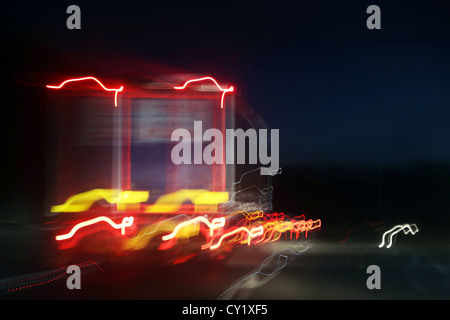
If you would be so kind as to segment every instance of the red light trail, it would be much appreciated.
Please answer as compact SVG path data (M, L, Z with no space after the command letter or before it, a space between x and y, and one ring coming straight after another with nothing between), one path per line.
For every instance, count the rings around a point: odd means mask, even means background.
M52 89L60 89L66 84L70 82L74 82L87 80L91 80L95 81L106 91L115 91L115 97L114 99L115 103L115 107L117 107L117 98L118 92L122 92L123 90L123 86L117 89L105 87L97 78L90 76L87 77L70 79L66 80L63 82L58 86L51 85L47 85L46 87Z
M2 286L17 286L12 288L7 289L8 292L12 292L19 291L25 289L29 289L51 283L59 279L67 274L66 270L69 265L64 266L45 273L39 274L22 279L14 280L6 282L0 284ZM98 265L99 261L87 261L80 264L75 264L81 268L88 267L92 265L96 265L103 273L105 271ZM62 272L62 273L51 278L47 278L51 275L58 272Z
M185 82L183 86L175 86L174 89L181 90L185 89L189 83L202 81L209 80L213 82L222 93L221 102L221 108L223 108L224 104L224 98L226 93L229 92L233 92L235 87L231 86L228 89L224 88L221 87L214 78L210 77L204 77L202 78L192 79Z
M69 233L61 235L58 235L54 238L58 241L64 240L72 238L75 233L80 229L87 226L95 224L99 222L106 222L111 225L114 229L121 229L121 234L124 235L125 233L125 228L130 226L133 225L134 219L135 218L131 216L129 217L125 217L122 219L122 223L118 224L114 223L110 218L103 216L101 216L96 218L79 223L73 227Z
M383 219L378 222L374 222L374 223L369 222L365 222L350 229L348 231L344 240L340 241L340 243L344 243L348 240L350 233L359 228L360 228L365 225L368 225L368 228L371 229L371 228L375 230L376 232L384 228L385 228Z

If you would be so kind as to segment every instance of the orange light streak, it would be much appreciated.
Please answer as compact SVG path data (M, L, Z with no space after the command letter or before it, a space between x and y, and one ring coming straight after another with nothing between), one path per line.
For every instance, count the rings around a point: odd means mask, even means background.
M291 234L296 232L296 239L298 239L299 233L304 232L305 232L305 237L307 237L309 231L316 229L321 227L321 221L322 220L318 219L314 221L311 219L307 220L293 221L293 225L291 230Z
M106 222L111 225L114 229L121 229L121 234L124 235L125 233L125 228L128 227L132 226L134 222L134 217L130 216L131 217L125 217L122 219L122 223L118 224L114 223L110 218L103 216L101 216L96 218L79 223L73 227L69 233L61 235L58 235L54 238L58 241L64 240L72 238L77 231L82 228L95 224L99 222Z
M241 227L229 232L222 235L219 240L216 244L210 246L210 250L214 250L221 246L222 240L230 236L240 232L243 231L247 233L248 235L248 244L249 246L252 239L253 238L262 235L264 231L264 229L262 225L260 225L260 226L252 228L253 229L249 230L245 227Z
M221 102L221 108L223 108L224 104L224 98L226 93L235 91L233 86L230 86L228 89L224 88L221 87L214 78L210 77L205 77L201 78L193 79L187 81L182 85L184 86L175 86L174 89L181 90L185 89L189 83L196 82L208 80L212 81L222 93Z
M115 97L114 99L115 103L115 107L117 107L117 98L118 92L122 92L124 87L122 85L119 89L109 88L105 87L97 78L90 76L87 77L70 79L66 80L63 82L58 86L51 85L47 85L46 87L52 89L60 89L66 84L70 82L74 82L87 80L91 80L95 81L106 91L115 91Z

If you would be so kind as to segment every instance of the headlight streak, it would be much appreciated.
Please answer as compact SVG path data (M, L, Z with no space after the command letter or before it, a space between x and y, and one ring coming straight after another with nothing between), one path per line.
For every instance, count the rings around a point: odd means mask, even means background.
M133 216L123 218L122 223L118 224L114 223L111 219L105 216L101 216L96 218L79 223L74 226L69 233L55 236L57 237L54 238L58 241L66 240L72 238L77 231L82 228L101 222L106 222L115 229L121 229L121 234L124 235L125 233L125 228L133 225L134 220Z
M385 232L382 237L382 241L379 246L379 248L381 248L385 245L385 241L386 235L390 234L389 235L389 242L386 247L386 248L390 248L392 245L393 238L398 232L402 231L405 235L409 233L413 235L419 231L417 226L414 224L404 224L402 225L398 225ZM414 228L415 230L412 229Z
M52 85L48 85L45 87L52 89L60 89L64 87L67 83L81 81L88 80L92 80L96 82L106 91L115 91L114 102L115 107L117 107L117 98L118 92L122 92L124 88L123 86L117 89L105 87L97 78L90 76L87 77L70 79L64 81L59 85L58 86Z
M282 253L288 252L292 253L295 257L309 250L309 246L308 241L304 241L295 245L306 245L306 247L300 251L296 251L291 248L285 248L273 254L265 259L264 260L259 267L258 270L248 275L228 288L218 296L217 300L219 300L231 290L240 285L245 281L247 281L257 276L258 275L262 275L266 277L271 277L286 266L288 262L288 256ZM262 272L263 267L268 261L278 255L277 263L277 267L272 271L270 273ZM280 259L282 257L284 262L280 265Z
M209 77L205 77L194 79L192 79L187 81L181 86L175 86L174 89L178 90L182 90L186 88L188 84L195 82L198 82L208 80L213 82L220 91L222 91L221 102L221 107L223 110L224 104L224 102L225 94L229 92L233 92L235 87L231 86L227 89L221 87L214 78L207 76Z

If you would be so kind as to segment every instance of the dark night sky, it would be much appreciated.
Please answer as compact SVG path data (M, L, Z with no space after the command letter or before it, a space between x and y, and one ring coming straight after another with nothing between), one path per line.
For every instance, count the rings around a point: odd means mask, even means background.
M88 1L67 2L63 1L2 4L1 19L2 50L4 67L3 80L7 82L10 100L5 116L11 118L9 136L16 134L23 140L6 139L15 152L22 149L27 132L39 132L39 124L33 120L42 116L32 103L19 105L14 97L22 97L23 81L45 71L66 72L85 70L87 61L98 66L104 62L89 58L94 52L107 60L116 59L112 67L121 70L134 67L128 64L130 57L156 65L160 64L190 72L210 74L222 82L235 84L242 96L272 128L280 128L280 165L291 163L336 163L350 166L387 164L402 165L421 163L448 163L450 159L449 136L450 102L450 46L449 5L444 1L320 1L191 2L116 1L94 4ZM366 29L366 8L373 3L379 5L382 13L382 30ZM81 9L82 30L66 29L66 6L77 3ZM32 134L36 141L40 135Z

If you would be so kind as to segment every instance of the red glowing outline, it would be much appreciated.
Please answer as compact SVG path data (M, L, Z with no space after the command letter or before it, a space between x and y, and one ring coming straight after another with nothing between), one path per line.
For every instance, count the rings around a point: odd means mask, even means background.
M97 82L105 91L115 91L115 107L117 107L117 98L118 92L122 92L124 87L122 86L118 89L110 88L106 88L97 78L90 76L87 77L70 79L66 80L63 82L58 86L51 85L47 85L46 87L52 89L61 89L66 83L80 81L89 80L93 80Z
M121 229L121 234L124 235L125 233L125 228L130 226L133 225L134 219L135 218L131 216L129 217L124 217L121 224L117 224L115 223L109 218L105 216L101 216L96 218L79 223L73 227L69 233L61 235L58 235L54 238L58 241L65 240L71 238L78 230L82 228L102 221L106 222L116 229Z
M185 82L183 86L175 86L174 89L181 90L185 89L188 84L192 82L197 82L207 80L211 80L217 87L221 92L222 90L221 104L221 108L223 108L224 104L224 98L226 93L229 92L233 92L235 87L231 86L228 89L224 88L221 87L214 78L210 77L204 77L202 78L192 79Z
M361 224L356 226L349 229L344 240L340 241L340 243L345 243L348 239L349 236L351 232L367 224L369 224L368 229L373 228L375 232L385 228L383 219L379 221L377 222L365 222ZM382 224L382 226L381 227L377 227L375 226L380 224Z

